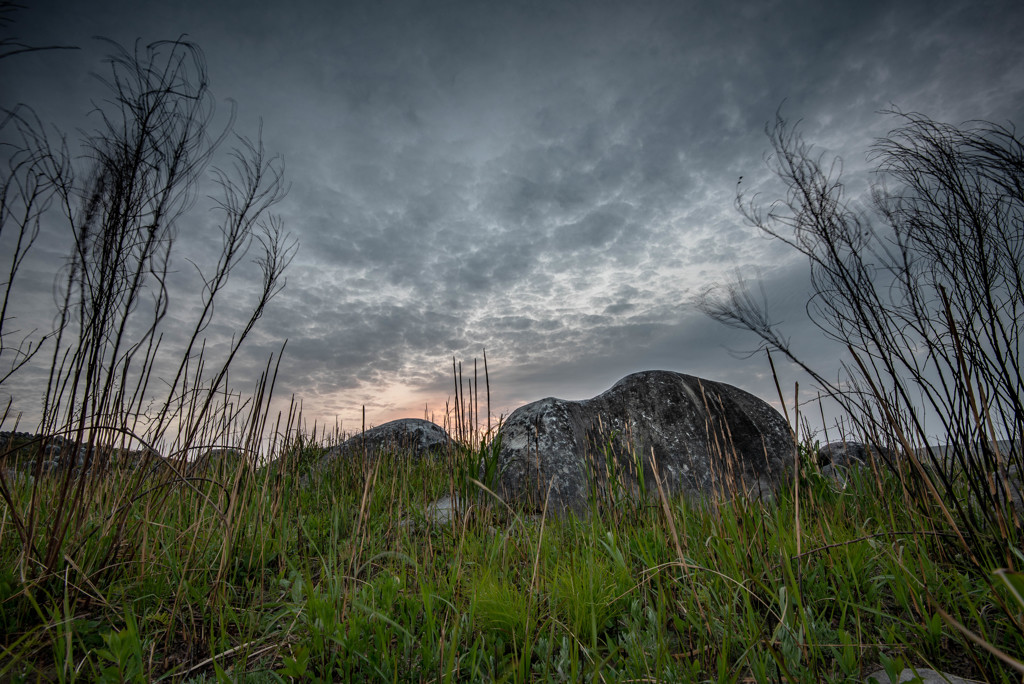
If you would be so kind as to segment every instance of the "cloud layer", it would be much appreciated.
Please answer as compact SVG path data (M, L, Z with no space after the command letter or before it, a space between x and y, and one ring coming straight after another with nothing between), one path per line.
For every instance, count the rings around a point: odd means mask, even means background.
M956 123L971 118L1024 121L1024 11L1014 2L867 2L837 6L808 2L692 3L515 2L295 3L287 11L278 3L181 2L159 8L110 0L89 4L43 0L19 15L18 32L26 42L81 44L79 53L41 53L0 64L8 98L34 103L41 113L72 131L97 91L84 72L100 54L88 36L102 33L123 42L190 35L206 52L214 92L238 103L240 131L251 134L262 116L264 143L284 156L293 190L278 209L301 245L283 294L274 301L233 378L248 380L285 338L289 340L278 391L303 397L307 419L356 427L365 404L369 423L442 409L452 392L451 357L470 362L486 348L496 411L551 394L576 399L598 393L630 371L663 367L731 382L773 400L774 387L761 358L739 361L728 352L755 344L695 313L691 299L708 284L742 274L766 279L773 305L811 356L830 358L802 315L807 289L804 264L745 225L733 207L737 179L770 199L780 192L763 170L764 126L780 106L823 151L843 156L851 190L866 186L866 148L893 123L877 111L893 105ZM220 308L214 334L229 336L240 313L230 305ZM25 291L48 291L42 267ZM182 229L203 234L202 212Z

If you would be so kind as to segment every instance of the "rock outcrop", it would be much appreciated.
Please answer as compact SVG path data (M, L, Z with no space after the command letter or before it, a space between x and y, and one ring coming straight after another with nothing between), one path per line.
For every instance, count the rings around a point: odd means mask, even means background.
M601 395L579 402L548 398L521 407L510 415L500 430L501 446L497 456L497 492L505 499L541 509L550 486L549 511L586 511L592 493L623 491L651 498L658 496L653 472L655 465L667 494L684 493L694 499L720 494L771 497L792 463L795 446L789 426L780 414L763 401L736 387L670 371L646 371L627 376Z

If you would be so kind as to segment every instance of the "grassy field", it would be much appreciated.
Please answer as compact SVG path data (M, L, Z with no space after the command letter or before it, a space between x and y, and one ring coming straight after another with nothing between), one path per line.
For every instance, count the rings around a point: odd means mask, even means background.
M318 440L294 439L279 448L277 462L253 472L242 458L224 458L185 479L160 466L154 472L116 467L87 478L7 479L10 498L0 516L0 680L23 681L717 681L861 681L879 668L927 667L977 679L1020 682L1021 674L997 654L1024 654L1024 606L1012 588L1022 577L1000 569L1021 568L1020 521L965 537L938 500L923 506L910 477L879 466L855 471L844 489L817 471L813 446L800 447L801 475L772 504L715 498L699 504L681 499L636 500L609 487L584 518L528 515L495 502L477 484L484 449L461 446L436 459L416 461L401 453L343 462L302 486L298 482L325 450ZM82 486L83 513L70 527L52 570L39 571L65 487ZM13 511L36 515L29 553ZM457 503L450 519L439 519L429 504L447 495Z

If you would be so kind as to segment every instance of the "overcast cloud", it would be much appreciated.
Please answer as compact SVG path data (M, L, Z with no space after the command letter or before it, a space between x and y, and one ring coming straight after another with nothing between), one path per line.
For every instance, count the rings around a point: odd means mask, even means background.
M895 123L878 112L893 105L956 124L969 119L1024 122L1024 6L1017 2L586 2L236 2L182 0L172 3L36 0L10 30L27 43L77 45L82 50L26 54L0 62L4 106L23 101L68 132L88 125L89 100L102 96L89 70L99 70L105 47L91 38L99 34L127 44L187 35L205 50L214 95L238 103L237 131L254 136L261 117L265 147L285 157L291 192L277 210L301 245L283 293L274 300L231 378L240 390L252 384L270 354L288 338L277 394L302 397L307 420L358 426L362 405L371 424L433 410L438 421L451 392L451 356L469 364L486 348L495 413L547 396L577 399L595 395L629 372L659 367L728 382L774 401L775 391L763 355L741 361L728 350L752 349L757 343L696 313L691 301L708 283L728 281L737 272L764 279L774 312L807 356L834 365L836 357L802 315L808 288L804 263L745 224L733 207L739 175L748 191L779 195L764 166L765 126L780 106L823 151L843 157L850 189L865 188L867 147ZM41 311L51 297L56 247L43 246L21 284L24 311ZM230 337L243 309L223 305L210 332L213 347ZM202 251L203 211L191 214L191 250ZM28 394L33 376L29 372L4 388ZM186 317L190 308L182 303L171 316Z

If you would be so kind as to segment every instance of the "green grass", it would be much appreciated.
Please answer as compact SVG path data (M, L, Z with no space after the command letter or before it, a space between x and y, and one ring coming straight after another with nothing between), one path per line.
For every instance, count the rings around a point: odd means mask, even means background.
M1006 583L993 574L1010 556L1019 571L1024 559L1004 546L1021 534L990 531L989 554L972 561L942 513L905 505L899 477L866 471L841 492L817 474L808 449L797 495L789 488L772 505L749 501L619 500L616 516L530 517L464 490L481 454L462 448L430 462L387 453L371 463L350 461L300 487L299 478L322 450L309 442L290 451L285 461L252 475L225 467L185 486L172 480L128 500L122 495L136 471L112 472L93 484L82 529L72 531L54 573L22 581L23 546L5 505L0 517L0 681L76 681L580 681L862 681L879 667L921 666L990 681L1019 681L1021 675L965 636L952 619L1004 654L1024 654L1024 610ZM59 478L10 483L12 499L20 507L34 493L40 516L59 498ZM433 523L423 512L431 501L454 492L466 502L448 524ZM114 506L130 507L121 535L105 524ZM46 527L33 543L45 546Z

